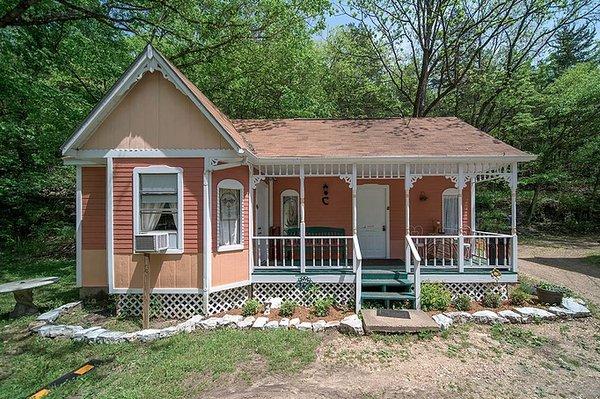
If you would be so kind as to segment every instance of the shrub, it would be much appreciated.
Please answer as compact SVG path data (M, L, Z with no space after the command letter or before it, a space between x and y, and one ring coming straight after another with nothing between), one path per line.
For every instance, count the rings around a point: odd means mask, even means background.
M500 306L501 302L501 298L500 294L489 291L486 291L484 295L482 301L483 306L490 308L497 308Z
M523 305L531 300L531 295L519 287L516 287L510 294L510 301L512 305L518 306Z
M334 302L332 297L328 297L324 298L316 299L313 303L313 312L316 316L321 317L327 316L329 314L329 310L333 304Z
M291 317L293 314L297 306L298 306L296 302L292 300L286 300L284 301L283 301L279 310L279 315L283 317Z
M258 299L250 299L243 305L242 310L242 315L247 317L248 316L252 316L257 314L260 310L262 306Z
M561 293L565 295L565 296L569 296L572 295L572 291L569 289L563 286L558 285L545 282L537 285L537 288L541 288L541 289L553 292Z
M471 306L471 302L472 300L470 296L466 294L459 294L454 300L454 305L457 310L462 311L466 311L470 310Z
M421 308L426 311L435 310L446 311L451 302L451 293L445 286L439 283L423 283L421 289Z

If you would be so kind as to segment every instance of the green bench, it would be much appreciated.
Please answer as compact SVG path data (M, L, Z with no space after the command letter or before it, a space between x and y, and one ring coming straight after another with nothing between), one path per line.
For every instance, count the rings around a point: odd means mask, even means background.
M345 239L340 239L339 241L322 239L324 240L314 239L312 240L308 237L336 237L345 236L345 229L341 228L317 226L306 227L305 232L307 238L306 243L306 254L307 264L312 262L314 257L316 265L320 265L322 260L324 265L329 265L329 259L332 258L332 264L337 265L337 260L339 256L340 265L344 265L347 253ZM287 236L300 237L300 229L295 227L286 229ZM291 257L292 250L291 246L286 244L286 257ZM294 248L294 257L300 254L299 248ZM352 243L347 244L352 246Z

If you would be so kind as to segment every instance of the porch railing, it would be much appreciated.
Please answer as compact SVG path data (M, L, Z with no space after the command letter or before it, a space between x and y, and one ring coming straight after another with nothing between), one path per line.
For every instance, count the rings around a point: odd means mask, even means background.
M353 257L353 268L355 275L355 291L356 295L355 300L355 310L357 315L361 308L361 302L362 280L362 254L359 243L357 235L353 235L352 240L352 245L353 249L352 253Z
M420 310L420 300L421 282L420 271L422 259L414 242L412 237L408 234L406 237L407 246L409 249L408 253L410 254L406 262L409 266L410 264L413 271L413 286L415 298L415 308Z

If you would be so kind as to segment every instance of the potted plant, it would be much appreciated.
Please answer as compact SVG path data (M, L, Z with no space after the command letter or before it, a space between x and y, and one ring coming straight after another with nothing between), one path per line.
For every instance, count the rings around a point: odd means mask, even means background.
M537 285L536 289L538 298L541 303L552 304L561 304L564 294L568 294L569 290L565 287L549 283L542 283Z

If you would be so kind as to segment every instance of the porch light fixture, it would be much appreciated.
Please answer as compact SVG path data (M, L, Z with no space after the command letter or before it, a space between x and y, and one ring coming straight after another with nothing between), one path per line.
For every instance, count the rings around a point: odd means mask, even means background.
M325 183L322 188L323 188L323 190L322 203L325 205L329 205L328 187L329 186Z
M419 196L419 200L424 202L424 200L425 202L428 198L424 192L425 191L421 191Z

